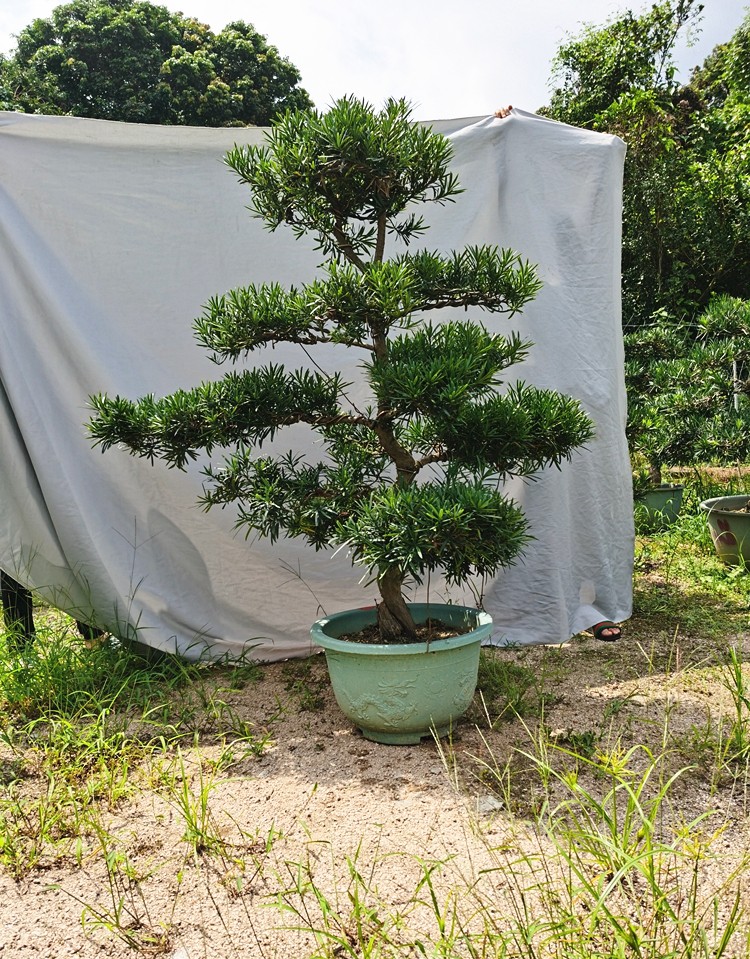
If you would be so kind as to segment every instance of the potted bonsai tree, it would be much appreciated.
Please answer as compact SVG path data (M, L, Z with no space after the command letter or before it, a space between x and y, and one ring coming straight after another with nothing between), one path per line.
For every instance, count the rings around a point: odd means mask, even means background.
M316 550L343 546L369 573L382 598L373 608L334 615L314 625L313 636L326 652L337 701L368 737L387 742L414 742L434 728L440 733L469 706L475 688L480 644L492 626L486 612L458 606L408 603L405 591L435 570L457 585L512 563L530 538L522 511L502 493L502 480L512 475L530 476L545 466L559 464L592 435L592 425L574 399L519 383L502 387L505 369L522 360L531 346L514 333L505 336L471 318L431 323L426 315L450 307L513 315L534 297L540 286L535 269L511 251L483 245L448 253L407 249L386 257L388 240L407 246L425 231L419 205L451 202L461 189L450 169L450 141L413 121L406 101L389 100L380 112L356 98L341 98L326 112L290 112L278 121L263 146L236 146L225 160L250 190L250 208L272 231L285 226L298 237L312 234L326 260L317 279L299 288L281 289L276 283L250 285L213 298L195 324L196 339L219 361L236 361L280 343L302 344L308 352L325 343L357 354L370 401L356 402L338 372L321 364L293 370L272 363L229 371L222 379L161 398L94 397L90 434L102 449L121 443L135 454L182 468L201 451L230 450L219 464L207 465L203 505L237 505L237 523L273 540L282 535L300 538ZM305 424L322 440L323 452L312 459L302 451L279 455L262 450L266 441L291 424Z
M665 510L660 516L668 521L675 518L682 494L682 487L662 483L662 465L684 466L697 464L726 465L744 460L750 451L750 409L747 398L750 387L750 302L722 294L714 298L694 324L676 323L662 316L658 324L626 336L626 371L629 399L628 433L632 451L648 467L640 477L636 474L634 490L644 503L651 497L652 511ZM700 505L707 511L719 554L737 556L736 542L731 542L733 534L726 528L727 517L721 517L722 527L716 526L711 517L719 518L717 510L738 510L736 496L731 506L724 496ZM662 502L658 505L655 498L661 494ZM742 506L749 499L740 497Z
M668 374L668 363L686 350L686 340L684 331L670 324L667 317L658 316L659 322L625 335L626 363L625 370L628 395L628 412L627 433L633 466L633 493L636 507L650 523L670 524L678 517L684 489L681 485L663 482L663 470L665 465L681 460L681 436L674 437L669 431L673 422L669 411L672 389Z

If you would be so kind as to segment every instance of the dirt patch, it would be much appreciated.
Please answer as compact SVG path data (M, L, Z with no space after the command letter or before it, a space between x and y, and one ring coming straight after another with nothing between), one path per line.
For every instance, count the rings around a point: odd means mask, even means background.
M500 923L517 908L519 889L535 882L531 863L549 841L532 825L547 798L532 758L540 732L561 757L632 750L633 776L648 765L648 750L668 756L666 774L679 776L671 793L673 823L687 823L715 808L721 824L707 881L718 883L741 863L747 843L746 792L736 778L717 781L712 773L710 736L722 711L730 715L733 701L715 675L718 650L699 635L649 635L643 622L633 620L619 643L605 645L583 636L562 647L497 652L492 657L484 691L448 740L398 748L369 742L341 715L331 692L323 659L265 666L261 678L240 690L224 689L221 698L245 737L206 746L197 735L179 754L133 771L130 794L109 805L104 798L71 836L44 850L34 868L15 878L6 872L0 879L0 957L54 959L163 955L178 959L224 959L231 956L276 959L358 954L352 945L364 927L413 944L392 955L422 956L413 943L437 936L436 910L464 909L467 923ZM22 787L27 816L35 813L44 787L30 775ZM607 786L580 761L576 773L594 789ZM742 649L747 635L727 636ZM4 766L3 781L14 778L13 766ZM703 831L718 829L710 816Z

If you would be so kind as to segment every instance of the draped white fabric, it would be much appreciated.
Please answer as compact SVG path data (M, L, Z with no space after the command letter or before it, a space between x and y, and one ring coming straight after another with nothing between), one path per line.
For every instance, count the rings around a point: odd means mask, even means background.
M343 554L316 553L291 540L272 543L234 532L232 510L203 512L195 503L202 484L200 463L183 473L131 457L125 450L93 451L85 430L88 396L162 394L222 375L193 341L191 324L210 296L254 281L304 282L314 276L321 254L283 229L270 233L246 211L247 193L221 159L234 142L260 142L263 130L158 127L69 118L0 113L0 566L64 609L121 631L128 626L144 644L194 657L250 654L267 661L310 652L308 629L316 614L371 604L377 595ZM510 246L538 265L545 288L520 318L478 315L491 329L517 329L536 344L513 378L576 395L596 423L596 438L559 471L548 470L535 482L513 482L511 491L527 512L534 537L518 564L484 585L484 605L495 619L494 643L558 643L603 618L622 620L631 614L633 537L630 474L624 428L626 411L619 295L620 205L624 145L616 138L583 131L516 110L510 117L439 121L432 127L452 138L455 170L465 190L454 204L428 209L427 247L444 251L482 242ZM316 363L360 383L354 359L339 347L322 347L313 355ZM311 363L297 347L250 355L249 362ZM450 590L433 578L429 598L474 603L472 590ZM314 438L296 426L277 443L284 451L299 443L311 449ZM426 586L412 597L428 597Z

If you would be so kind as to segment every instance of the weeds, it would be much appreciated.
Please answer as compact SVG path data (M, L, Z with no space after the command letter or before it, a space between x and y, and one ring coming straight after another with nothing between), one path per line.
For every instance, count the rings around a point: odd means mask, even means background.
M491 647L483 650L480 659L478 685L487 715L492 725L498 722L512 722L514 718L540 714L543 704L537 674L529 667L509 660L503 651Z
M285 689L296 698L297 706L301 711L316 712L322 710L325 705L325 698L324 693L327 686L327 674L316 669L317 664L311 659L288 662L284 667Z
M5 712L23 719L66 717L108 709L125 713L129 710L141 708L155 697L170 693L196 680L199 674L199 667L188 664L176 657L166 657L156 664L148 662L130 645L120 646L115 639L89 648L69 631L61 636L48 629L39 629L36 641L19 656L10 655L0 656L0 703Z
M378 842L347 847L342 836L322 841L308 829L303 806L285 820L274 804L274 780L261 778L284 743L283 723L293 712L320 713L329 698L325 672L317 658L278 666L285 695L269 696L261 719L237 695L263 675L254 663L214 669L168 657L146 662L133 646L108 643L88 649L63 619L59 630L42 624L38 641L22 655L0 655L0 866L16 880L55 866L96 876L98 895L82 895L74 879L60 887L80 905L86 934L105 932L139 955L179 954L179 913L189 888L216 917L223 940L202 947L207 955L357 959L714 959L750 957L745 899L750 870L744 848L750 757L750 694L740 636L750 624L750 582L746 571L718 564L702 524L689 516L692 502L713 492L688 486L682 518L670 527L638 538L636 612L621 643L610 649L577 641L564 650L484 649L475 706L451 742L436 744L451 783L468 811L421 853L384 852ZM370 746L343 770L302 760L292 774L356 778L380 747ZM232 810L233 797L251 790L269 794L257 822ZM409 753L394 749L388 756L394 775L409 776ZM128 834L114 824L135 811L153 816L154 829L135 820ZM142 836L171 828L171 844L144 849ZM423 810L434 809L433 793L425 790ZM580 683L572 694L567 675L573 669ZM308 715L307 730L321 718Z
M225 861L231 848L229 841L223 836L211 804L211 796L221 783L199 754L192 763L187 763L182 750L178 749L172 775L164 778L168 785L162 790L171 806L175 809L184 827L182 838L191 857L215 856Z
M4 776L0 786L0 862L18 879L48 860L63 858L87 836L92 818L134 795L156 775L160 756L180 755L180 743L205 731L220 746L219 765L224 769L243 759L262 755L271 738L266 730L260 731L217 693L217 684L204 667L172 657L145 659L133 644L119 645L114 641L87 647L64 622L57 635L42 625L35 642L20 656L11 655L0 661L0 707L7 721L0 739ZM243 665L225 675L234 683L245 684L257 676L257 667ZM190 840L201 845L200 822Z
M286 882L273 898L280 912L291 915L293 929L312 933L318 948L316 955L321 957L349 957L353 959L375 959L395 955L393 934L399 927L399 915L384 909L374 884L374 876L380 858L376 850L365 874L360 867L361 844L352 857L346 857L346 882L344 890L334 880L331 892L326 892L316 876L313 860L309 858L302 862L289 862L285 864Z
M746 767L750 758L750 691L746 684L741 657L736 646L730 646L722 673L722 684L730 693L734 710L725 742L722 759L725 763L735 766Z
M106 904L93 904L81 899L78 895L58 884L51 887L65 893L82 906L81 922L84 930L104 929L138 953L154 956L166 953L170 947L171 915L161 917L158 921L153 918L143 891L143 883L151 875L139 869L119 842L104 829L99 822L94 822L93 827L98 845L96 853L105 866Z
M336 880L335 863L322 870L319 855L287 863L274 902L294 930L311 934L317 949L304 955L318 959L380 959L413 956L473 959L480 957L515 957L519 959L585 959L589 957L637 957L641 959L717 959L731 955L746 955L747 941L741 898L741 881L748 864L745 856L724 868L719 844L726 827L716 812L709 809L686 822L675 816L684 769L670 769L670 754L653 755L645 746L626 749L616 742L590 757L560 747L540 733L523 755L536 773L535 787L544 798L537 816L528 824L516 824L499 845L487 833L483 865L466 874L448 858L432 859L403 855L405 871L417 877L397 907L378 887L387 872L388 858L372 851L363 870L362 845L346 863L342 880ZM500 792L516 790L507 762L496 765Z
M747 785L750 762L750 691L746 684L741 655L734 644L724 654L721 664L707 670L728 693L732 709L727 716L707 705L704 722L691 725L688 741L688 751L701 766L714 791L726 780L734 781L740 779ZM709 680L704 676L704 684Z

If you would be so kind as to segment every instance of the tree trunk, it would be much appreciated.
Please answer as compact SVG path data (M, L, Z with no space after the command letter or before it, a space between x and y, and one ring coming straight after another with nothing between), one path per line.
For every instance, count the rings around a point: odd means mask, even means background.
M651 461L649 464L649 478L653 485L661 485L662 481L662 476L661 465L655 461Z
M386 643L395 641L404 636L416 640L416 626L402 595L402 578L398 569L392 567L377 581L383 602L377 605L378 623L382 641Z

